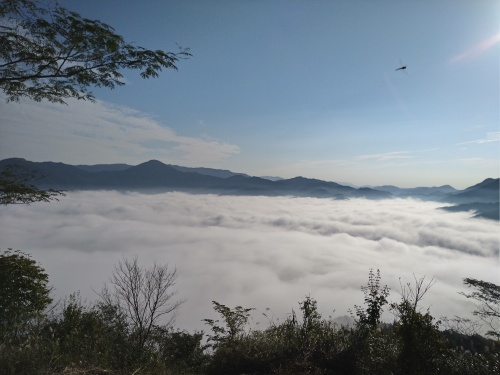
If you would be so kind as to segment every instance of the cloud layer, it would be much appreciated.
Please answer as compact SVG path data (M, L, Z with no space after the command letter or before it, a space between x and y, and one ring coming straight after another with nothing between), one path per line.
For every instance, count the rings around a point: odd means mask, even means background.
M173 130L147 115L133 109L100 101L94 103L82 101L68 100L68 105L45 103L39 103L22 100L18 103L0 103L0 119L2 126L1 158L20 157L38 161L60 161L72 164L91 164L106 163L118 161L123 163L138 164L151 159L158 159L175 164L188 165L211 162L223 159L240 151L238 146L206 137L190 137L177 135ZM23 145L21 150L18 145ZM62 154L64 160L60 160Z
M0 247L4 250L8 247L28 252L47 269L57 296L63 296L80 289L82 295L91 300L109 277L113 268L122 258L138 255L140 263L148 265L156 261L177 267L179 275L177 286L180 298L187 299L177 320L177 327L190 330L203 328L202 319L215 316L210 306L212 300L231 306L256 307L260 313L268 306L277 317L283 317L308 294L317 299L320 311L325 315L345 315L354 304L363 304L363 295L359 287L366 284L369 268L380 269L383 283L392 288L391 298L396 301L400 277L405 281L413 281L413 276L435 278L436 283L424 300L422 307L430 307L434 316L468 315L474 307L458 291L463 290L462 278L471 277L498 283L499 228L497 222L470 218L470 213L450 213L437 210L438 203L399 199L379 201L356 199L345 201L312 198L226 197L172 193L154 195L124 194L113 192L78 192L54 203L3 207L0 219ZM267 321L256 313L254 323Z

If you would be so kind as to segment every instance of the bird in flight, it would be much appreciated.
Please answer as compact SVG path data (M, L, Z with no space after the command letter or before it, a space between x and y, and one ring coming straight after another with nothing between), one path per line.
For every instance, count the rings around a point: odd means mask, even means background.
M406 70L407 66L405 65L402 66L396 69L396 71L402 70Z

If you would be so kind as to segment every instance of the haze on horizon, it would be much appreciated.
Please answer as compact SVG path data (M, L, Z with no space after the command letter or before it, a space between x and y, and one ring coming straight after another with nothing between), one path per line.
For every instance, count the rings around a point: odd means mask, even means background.
M125 72L126 86L114 90L94 89L98 103L71 101L65 106L25 101L10 103L0 100L0 159L19 157L34 161L53 161L71 164L125 163L134 165L153 159L182 166L227 169L256 176L305 177L359 185L393 185L404 187L451 185L459 190L500 175L499 60L500 34L498 28L500 2L492 0L474 2L453 0L408 2L391 0L374 2L274 1L151 2L146 6L136 0L75 2L62 0L61 4L88 17L108 23L127 39L149 48L175 51L178 45L191 48L191 59L179 61L179 72L164 71L158 79L142 80L133 72ZM395 71L402 63L408 67L405 72Z

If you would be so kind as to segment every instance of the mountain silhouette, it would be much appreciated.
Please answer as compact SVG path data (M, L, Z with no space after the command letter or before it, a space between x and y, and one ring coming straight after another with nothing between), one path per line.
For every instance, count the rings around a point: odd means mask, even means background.
M309 197L343 199L362 197L370 199L379 199L399 197L439 201L453 205L441 208L450 211L472 211L472 216L499 220L499 179L489 178L463 190L458 190L448 185L432 187L401 188L390 185L357 188L328 181L307 178L300 176L288 179L270 179L250 176L246 174L208 168L192 168L165 164L157 160L153 160L134 166L123 164L75 165L53 162L34 162L19 158L0 160L0 172L8 165L16 166L26 173L35 176L29 183L43 189L51 188L61 190L111 190L152 192L183 191L191 193L211 193L225 195L248 195Z
M493 179L494 178L489 178L473 186L467 188L461 192L459 192L448 197L447 201L457 203L470 203L475 202L490 203L499 202L499 184L499 178Z
M435 200L439 201L444 199L450 195L458 192L458 190L449 185L445 185L437 187L426 187L404 188L400 188L395 186L389 185L385 185L383 186L377 186L373 187L374 189L389 192L395 196L404 198L407 197L417 197L422 198L428 200Z
M265 195L276 196L281 195L323 197L330 197L340 199L351 197L382 198L391 197L390 193L364 188L357 189L331 182L301 177L273 181L268 179L249 176L245 174L228 171L205 168L191 168L167 165L157 160L153 160L134 166L128 166L124 164L105 164L93 166L76 166L52 162L33 162L17 158L0 160L0 170L9 165L16 165L37 176L31 183L41 188L50 188L62 190L75 190L100 189L150 191L156 192L173 190L204 193L208 192L221 194L242 195Z

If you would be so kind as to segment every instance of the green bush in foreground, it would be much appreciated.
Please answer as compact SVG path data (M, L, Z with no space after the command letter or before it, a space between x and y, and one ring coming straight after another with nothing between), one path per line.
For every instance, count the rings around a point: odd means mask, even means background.
M43 312L52 301L49 295L51 290L48 287L48 277L43 268L38 265L30 256L19 251L14 251L8 250L0 254L0 339L5 343L17 343L23 341L26 337L32 334L31 329L35 327L35 321L43 315Z
M6 252L0 255L0 277L6 280L13 270L20 270L22 283L13 278L9 288L5 284L0 286L2 312L2 340L0 344L0 375L44 374L48 375L65 374L93 375L102 374L165 374L355 374L386 375L407 374L486 375L500 373L500 343L471 332L466 334L456 329L441 330L440 323L420 307L421 301L434 282L416 279L414 284L401 284L400 301L388 304L389 289L380 283L380 273L370 270L367 286L360 288L365 296L363 306L355 306L355 323L350 326L342 326L322 317L318 310L317 301L308 295L300 304L298 312L293 311L282 320L270 319L268 326L261 330L251 329L248 323L252 309L239 306L231 308L214 301L214 310L220 315L220 319L205 319L210 333L180 331L167 324L154 323L145 339L138 340L138 327L119 304L112 304L110 299L91 304L82 303L77 295L72 295L49 313L43 311L50 301L47 276L42 268L26 254ZM380 317L386 306L394 313L395 321L390 324L381 322ZM22 293L22 288L30 282L35 282L37 293ZM476 284L489 287L488 292L496 291L494 284ZM18 303L12 305L12 296L18 296ZM15 319L8 311L20 312ZM488 293L488 301L490 305L494 294Z

